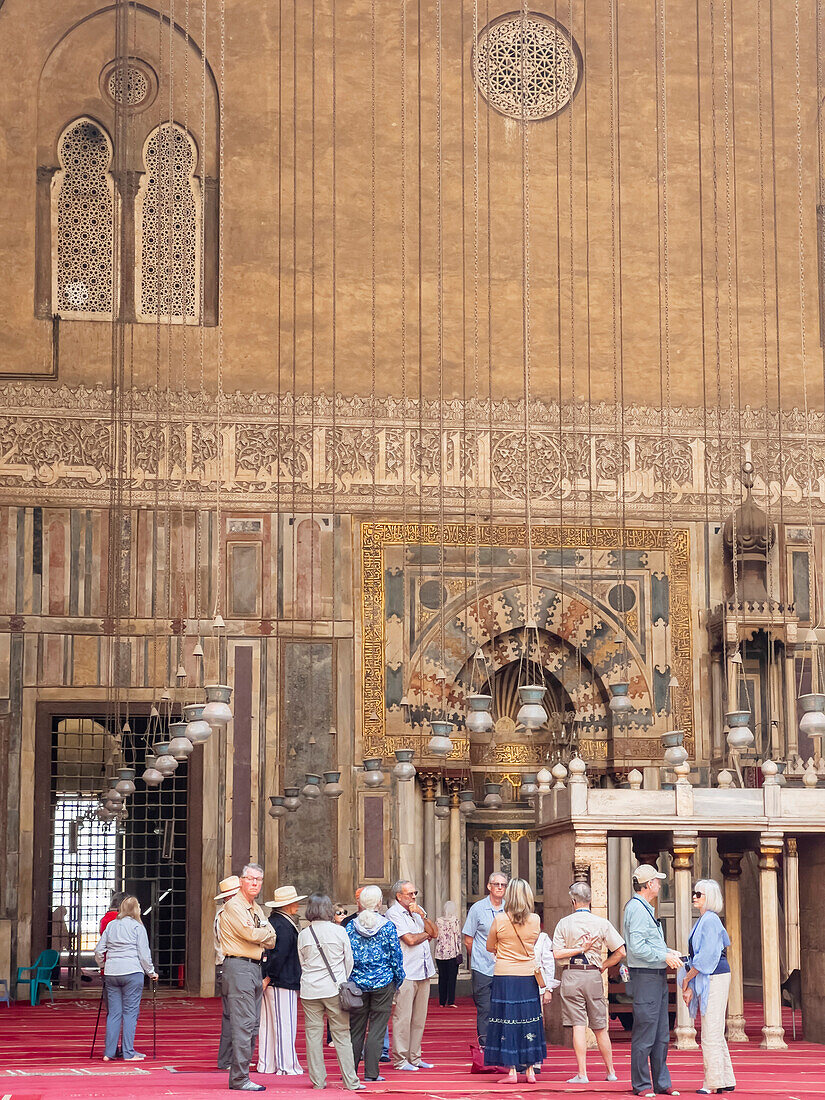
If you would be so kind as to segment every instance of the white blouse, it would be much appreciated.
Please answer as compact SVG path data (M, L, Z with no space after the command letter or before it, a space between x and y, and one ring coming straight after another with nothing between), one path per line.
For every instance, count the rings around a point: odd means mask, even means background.
M344 928L330 921L318 920L302 930L298 936L297 947L302 969L300 995L302 999L318 999L337 996L339 985L347 980L353 968L354 963L349 936ZM323 959L310 929L314 931L335 977L334 982Z

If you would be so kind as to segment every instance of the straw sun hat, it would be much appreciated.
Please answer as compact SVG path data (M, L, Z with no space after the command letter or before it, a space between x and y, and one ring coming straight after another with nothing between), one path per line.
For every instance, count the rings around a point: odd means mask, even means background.
M265 902L268 907L275 908L279 908L305 899L308 895L298 895L293 885L288 885L280 887L274 891L274 895L273 900Z

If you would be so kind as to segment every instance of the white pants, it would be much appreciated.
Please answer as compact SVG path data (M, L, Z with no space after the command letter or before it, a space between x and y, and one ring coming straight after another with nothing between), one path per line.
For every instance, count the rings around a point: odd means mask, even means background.
M731 974L710 975L707 1008L701 1019L701 1044L704 1072L703 1086L708 1089L716 1089L737 1085L725 1036L726 1016Z
M258 1042L258 1072L298 1075L303 1073L295 1050L298 992L269 985L263 992Z

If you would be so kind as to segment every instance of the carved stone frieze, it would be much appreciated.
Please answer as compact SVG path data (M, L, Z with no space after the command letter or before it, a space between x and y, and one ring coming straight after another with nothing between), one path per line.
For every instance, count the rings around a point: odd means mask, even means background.
M171 493L191 503L202 503L220 481L225 503L272 507L286 491L299 507L312 500L319 509L330 503L334 487L338 510L399 512L420 494L443 487L445 507L516 516L523 506L527 465L538 515L547 502L564 500L568 518L584 520L592 504L604 518L623 499L639 515L661 519L664 506L676 520L726 514L740 503L739 468L747 456L759 471L772 471L772 480L755 482L754 493L768 509L782 500L786 520L805 519L809 478L814 499L825 501L825 424L822 415L793 409L780 415L746 407L733 422L727 409L717 425L717 409L671 409L667 439L658 407L627 407L620 426L614 407L531 402L530 460L528 464L520 402L446 401L403 402L394 397L328 396L235 393L223 397L220 448L215 395L144 390L130 395L130 415L122 436L121 464L132 503L152 503L157 493ZM72 388L32 383L6 383L0 391L0 498L11 501L107 503L111 490L111 392L104 387Z

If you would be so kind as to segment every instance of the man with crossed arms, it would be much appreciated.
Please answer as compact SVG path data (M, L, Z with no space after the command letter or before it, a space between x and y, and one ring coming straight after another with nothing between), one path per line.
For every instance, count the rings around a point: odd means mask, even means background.
M245 866L240 876L240 890L223 906L218 923L221 952L224 956L222 982L228 1002L232 1050L229 1071L229 1089L264 1092L265 1086L250 1081L249 1068L255 1039L259 1029L262 994L262 978L260 962L264 949L274 947L276 935L264 912L255 902L263 883L263 870L258 864L250 863Z

